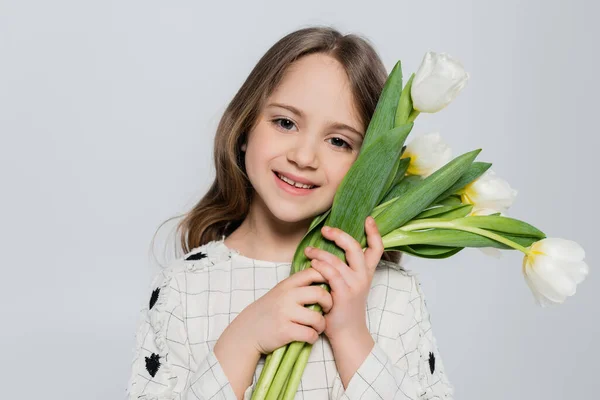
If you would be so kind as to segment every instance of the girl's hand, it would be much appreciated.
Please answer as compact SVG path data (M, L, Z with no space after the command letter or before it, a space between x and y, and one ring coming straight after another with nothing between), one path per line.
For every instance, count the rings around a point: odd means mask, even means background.
M325 238L334 242L345 251L347 264L336 256L324 250L316 248L307 248L305 252L306 256L311 259L311 265L326 278L330 287L334 305L330 311L325 311L326 327L324 333L332 340L368 332L366 321L366 304L374 273L384 251L384 245L374 220L369 216L366 220L367 249L363 252L361 246L352 236L337 228L322 227L322 233Z
M226 329L228 335L254 346L256 350L263 354L267 354L294 341L308 342L314 344L325 329L326 324L324 316L319 312L308 309L304 306L319 303L324 311L330 311L333 301L331 294L323 288L318 286L310 286L313 282L322 283L327 281L316 269L308 268L291 275L280 282L268 292L246 307L232 322Z

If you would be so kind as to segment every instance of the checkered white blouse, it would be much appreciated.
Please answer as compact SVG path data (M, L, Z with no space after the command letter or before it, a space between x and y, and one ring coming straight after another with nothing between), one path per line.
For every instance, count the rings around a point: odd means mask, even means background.
M279 282L289 276L291 264L251 259L224 245L224 237L194 249L165 268L154 278L148 294L148 303L142 310L136 337L136 345L131 377L127 389L128 399L160 400L165 399L236 399L230 383L213 351L215 343L228 324L247 306L266 293ZM367 303L366 315L369 329L376 343L372 350L351 379L345 391L336 367L331 346L325 335L321 335L313 347L295 399L452 399L454 390L447 377L431 327L430 318L422 290L415 274L394 263L381 260L374 275ZM244 399L249 399L262 370L266 356L262 355L255 371L252 384L245 392Z

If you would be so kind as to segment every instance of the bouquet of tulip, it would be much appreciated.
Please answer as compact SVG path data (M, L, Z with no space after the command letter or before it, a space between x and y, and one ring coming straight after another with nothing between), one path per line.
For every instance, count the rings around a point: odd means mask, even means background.
M291 274L312 266L304 251L307 246L321 248L346 261L344 251L320 234L323 225L339 228L352 236L366 248L364 221L370 214L375 220L386 251L399 251L423 258L447 258L467 247L480 248L487 251L518 250L524 253L522 273L539 306L560 303L575 293L577 285L587 276L589 269L584 260L585 252L576 242L558 238L547 238L544 233L528 223L502 215L512 203L517 192L493 173L490 163L474 162L481 149L468 152L453 159L450 150L437 133L421 136L405 147L405 141L419 113L434 113L446 107L464 87L469 77L459 62L448 55L428 52L416 74L412 74L403 88L401 62L397 62L387 80L367 130L360 154L339 186L330 209L314 219L298 247L293 258ZM292 342L268 355L251 399L289 400L294 398L312 348L307 342ZM321 313L319 304L306 306ZM328 284L319 284L329 291Z

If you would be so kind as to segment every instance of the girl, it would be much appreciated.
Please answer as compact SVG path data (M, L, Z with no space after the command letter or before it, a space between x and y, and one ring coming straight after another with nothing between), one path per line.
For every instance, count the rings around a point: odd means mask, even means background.
M289 276L292 256L314 217L330 209L336 190L359 153L364 135L387 77L383 63L367 40L351 34L345 36L330 27L311 27L288 34L275 44L259 61L225 111L217 130L214 147L216 178L205 197L180 221L181 245L185 254L155 276L137 334L137 348L128 389L129 399L249 399L262 370L267 353L296 340L314 344L296 398L321 399L452 399L453 389L446 376L432 331L424 297L416 276L399 265L398 253L385 253L376 224L365 221L368 248L363 252L358 242L340 229L322 230L324 236L346 251L347 263L321 249L306 249L313 267ZM318 303L324 308L324 316L303 306ZM332 293L311 284L316 282L328 282Z

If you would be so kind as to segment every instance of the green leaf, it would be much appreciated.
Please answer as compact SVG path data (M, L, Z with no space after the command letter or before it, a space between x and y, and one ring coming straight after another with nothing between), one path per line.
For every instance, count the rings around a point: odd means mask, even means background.
M418 257L432 259L440 259L447 258L461 251L464 248L459 248L443 246L425 245L420 245L416 244L416 245L399 246L401 247L396 248L401 251Z
M399 60L395 65L389 75L383 88L373 115L369 123L361 148L361 152L371 145L379 136L386 133L395 127L394 121L396 112L402 89L402 74L401 61Z
M449 206L462 204L461 197L456 195L451 195L444 199L439 201L434 202L438 204Z
M385 194L382 199L379 199L378 204L381 204L383 198L387 198L390 193L405 177L406 172L409 166L410 160L409 158L398 158L397 163L398 163L394 178L386 187Z
M400 158L399 165L399 167L396 173L396 175L393 182L392 187L398 184L406 177L406 173L408 169L410 162L410 158Z
M400 229L393 231L382 237L386 251L395 249L399 246L421 244L455 247L493 247L501 249L507 249L514 250L510 246L477 234L453 229L441 229L436 228L420 231L404 231ZM517 236L505 233L493 232L510 240L522 246L527 247L540 239L537 237L533 237Z
M380 205L388 202L393 199L398 198L408 191L413 187L420 183L423 179L419 176L415 175L410 175L405 177L392 187L380 202Z
M305 235L306 236L317 226L323 221L324 221L326 217L330 214L331 210L331 208L330 207L327 211L321 214L313 219L309 228Z
M482 149L478 149L459 156L442 167L426 178L419 182L402 195L377 216L376 220L379 231L382 236L397 228L402 226L421 212L427 207L442 193L454 184L468 169ZM406 182L406 178L402 181Z
M533 226L523 221L507 217L496 215L489 215L487 216L470 216L454 220L453 223L460 226L480 228L492 231L506 233L513 235L535 237L541 239L547 237L544 233Z
M397 172L400 167L401 161L400 157L398 157L395 162L391 172L388 177L383 189L380 194L380 197L376 203L378 205L380 201L391 188L392 187L396 177Z
M461 205L447 206L440 206L433 208L428 209L416 216L413 220L428 218L433 217L452 220L452 219L465 217L469 214L473 207L472 205L468 204L459 204Z
M474 162L464 174L458 179L456 183L438 197L435 201L436 203L459 191L478 178L488 169L493 165L491 163L479 162Z
M399 126L408 122L408 118L413 109L413 105L412 101L411 92L412 83L415 76L414 72L409 79L406 85L403 89L401 93L400 98L396 112L395 119L395 126Z
M331 214L326 218L326 225L339 228L360 242L365 239L365 231L364 226L366 217L370 214L377 204L379 198L397 160L403 144L412 128L412 123L394 128L374 141L357 159L352 165L339 186L334 197ZM345 252L333 242L326 241L322 247L316 246L337 256L345 262Z

